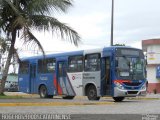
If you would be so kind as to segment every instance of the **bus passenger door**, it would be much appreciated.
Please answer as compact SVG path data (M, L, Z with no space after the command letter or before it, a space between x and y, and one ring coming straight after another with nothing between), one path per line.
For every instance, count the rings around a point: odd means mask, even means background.
M30 64L30 93L35 93L36 81L36 64Z
M102 59L102 71L101 76L102 74L102 78L103 84L102 82L102 87L103 91L102 89L104 95L111 95L111 70L110 65L111 67L111 62L110 57L106 57Z
M60 61L57 63L58 67L57 65L58 70L57 75L57 81L55 87L56 85L56 90L58 95L73 96L74 96L74 93L70 82L67 76L67 63L64 61Z
M66 67L65 63L66 65L65 61L60 61L60 63L59 61L57 65L59 66L57 66L58 70L57 77L57 81L55 86L56 86L58 96L59 95L63 95L67 94L66 91L65 83L66 79L66 73L65 68L66 70L65 65Z

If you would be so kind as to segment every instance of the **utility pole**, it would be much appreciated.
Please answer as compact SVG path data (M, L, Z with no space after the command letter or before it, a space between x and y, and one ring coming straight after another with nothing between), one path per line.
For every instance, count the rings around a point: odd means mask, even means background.
M114 21L114 0L112 0L112 4L111 13L111 41L110 45L113 46L113 33Z

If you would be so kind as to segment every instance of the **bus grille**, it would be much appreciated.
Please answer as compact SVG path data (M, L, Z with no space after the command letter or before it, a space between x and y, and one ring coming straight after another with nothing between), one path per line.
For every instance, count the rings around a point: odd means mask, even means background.
M137 94L139 92L137 91L128 91L128 94Z
M138 86L142 83L129 83L126 82L122 83L128 86Z

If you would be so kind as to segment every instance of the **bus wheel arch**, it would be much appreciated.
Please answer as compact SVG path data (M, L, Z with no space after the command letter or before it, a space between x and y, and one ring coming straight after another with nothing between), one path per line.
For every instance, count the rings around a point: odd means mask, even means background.
M90 100L98 100L101 98L97 96L97 90L96 86L92 83L90 83L86 85L85 88L85 94L88 98Z
M41 84L38 89L40 97L41 98L53 98L53 95L48 95L48 90L45 84Z

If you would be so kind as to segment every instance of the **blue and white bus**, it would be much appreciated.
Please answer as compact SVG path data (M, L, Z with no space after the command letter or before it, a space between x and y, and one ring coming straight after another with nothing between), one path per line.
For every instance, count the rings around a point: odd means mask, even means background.
M89 100L98 100L104 96L111 96L116 101L122 101L126 97L133 97L141 95L146 95L146 68L144 55L142 50L130 47L122 46L113 46L111 47L106 47L101 49L85 50L53 54L42 56L30 57L21 59L19 67L19 91L31 94L39 94L41 98L51 98L54 96L60 95L65 99L72 99L76 96L87 96Z

